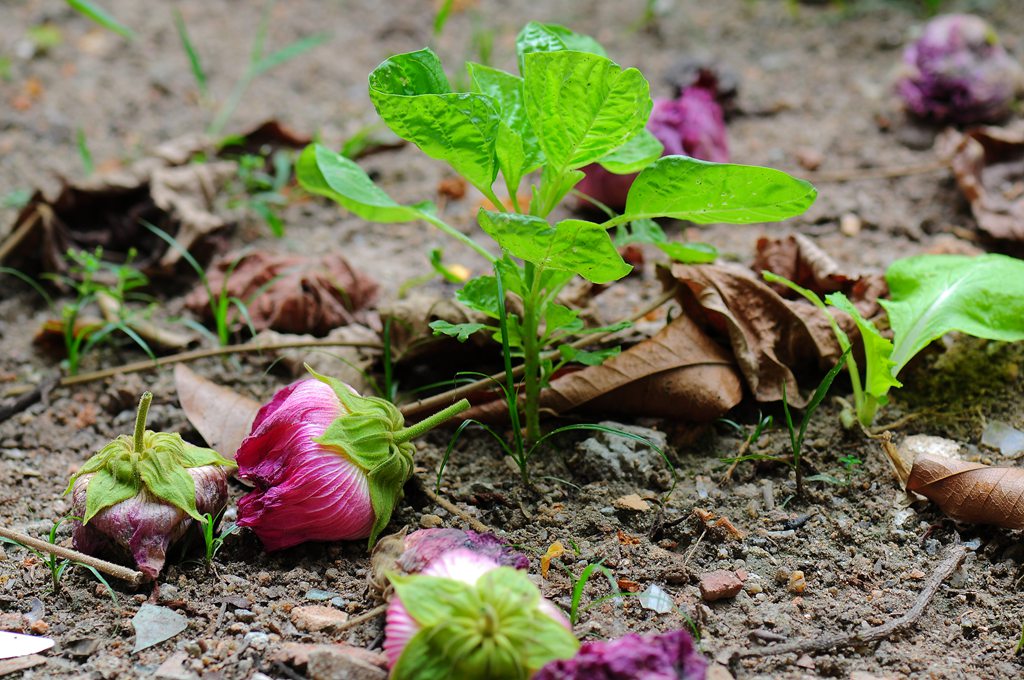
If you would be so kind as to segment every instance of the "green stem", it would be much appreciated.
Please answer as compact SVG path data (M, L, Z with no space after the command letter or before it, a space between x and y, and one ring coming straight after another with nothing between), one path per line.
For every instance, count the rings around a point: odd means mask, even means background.
M470 408L470 402L465 398L411 426L395 431L393 437L394 442L400 444L419 436L450 419L456 415Z
M523 320L521 335L523 345L525 402L524 407L528 443L532 444L540 438L539 412L539 401L541 385L538 333L539 321L537 313L539 305L539 286L541 278L539 270L528 273L527 279L530 289L524 301ZM533 269L532 265L527 262L527 267Z
M493 264L498 260L492 254L471 238L446 223L442 220L426 212L421 212L420 217L445 233L466 245L484 257L489 263Z
M138 453L142 452L144 447L144 436L146 423L148 412L153 396L152 392L146 391L141 397L136 417L134 435L134 451Z

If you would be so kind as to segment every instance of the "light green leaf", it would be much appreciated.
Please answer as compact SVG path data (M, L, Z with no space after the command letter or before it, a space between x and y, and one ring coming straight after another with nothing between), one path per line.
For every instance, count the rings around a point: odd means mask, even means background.
M250 67L254 75L260 75L272 69L296 58L306 52L330 40L330 35L321 33L302 38L272 53L261 58Z
M687 264L713 263L717 258L719 253L715 247L707 243L693 242L684 243L674 242L656 243L658 248L673 260Z
M166 448L148 449L138 462L139 475L150 492L185 512L198 521L204 521L196 506L195 480L175 458L173 451Z
M494 276L479 276L466 282L460 290L456 292L456 300L473 310L478 311L494 319L499 318L498 286Z
M525 57L524 84L527 116L550 166L557 169L578 168L598 160L615 150L640 132L646 123L652 108L648 84L640 72L632 68L624 70L606 57L576 51L533 52Z
M721 222L739 224L782 220L802 213L814 202L817 192L811 184L774 169L752 166L712 163L682 156L665 156L646 168L634 181L627 197L626 215L633 218L669 217L703 224Z
M516 43L516 50L519 61L520 72L524 73L524 59L525 55L537 52L548 52L568 50L591 53L602 56L607 56L606 51L597 41L590 37L582 34L578 34L563 26L555 24L545 24L531 21L527 23L517 36Z
M399 136L415 144L430 157L446 161L477 188L489 188L498 172L494 144L500 119L495 101L489 96L477 93L452 93L439 59L430 49L423 50L392 56L373 71L369 78L370 98L382 119Z
M893 375L897 375L909 360L933 341L952 331L960 331L976 337L1009 342L1024 340L1024 261L1000 254L989 254L976 257L952 255L924 255L898 260L885 272L891 295L891 301L880 301L887 312L894 334Z
M619 247L633 243L647 243L654 244L667 243L668 239L663 230L653 219L643 218L632 221L627 229L625 224L618 225L614 243Z
M301 154L296 164L296 175L300 184L306 191L331 198L358 216L370 221L389 223L414 221L421 218L423 209L430 204L420 204L416 206L406 206L397 203L373 182L365 172L353 161L318 144L310 144Z
M435 335L445 335L455 337L459 342L466 342L471 335L481 330L495 328L485 324L477 323L467 323L453 324L447 321L441 320L435 320L429 324L429 327L434 330Z
M892 342L882 336L873 323L864 318L856 307L840 291L826 296L825 302L846 313L853 319L859 330L864 347L866 366L864 388L867 393L873 397L878 405L884 405L887 400L887 394L892 387L900 388L902 384L895 378L897 371L893 370L895 365L891 358L893 347Z
M662 156L664 149L662 144L650 131L645 128L617 149L598 160L599 164L610 172L617 174L630 174L639 172Z
M545 321L545 337L557 331L572 333L583 328L583 321L579 319L579 312L578 311L557 303L552 302L546 305L544 321Z
M116 33L129 40L134 39L135 35L133 31L113 17L111 14L101 7L87 0L67 0L67 4L76 11L98 24Z
M478 221L482 229L513 255L543 268L571 271L594 283L606 283L622 278L633 268L624 262L614 246L606 230L596 223L573 219L561 221L553 227L539 217L509 213L500 213L481 210L478 214Z
M183 467L188 468L199 467L209 465L218 465L226 467L235 467L237 463L226 458L213 449L198 447L182 441L180 445L178 460Z
M89 481L86 492L86 511L82 523L88 523L98 512L135 496L139 490L139 483L133 474L116 474L108 468L102 468Z
M395 590L395 595L405 607L411 618L423 627L433 626L461 615L471 614L479 610L479 599L476 586L458 580L420 574L409 575L389 574L388 577Z
M452 680L454 664L430 644L434 636L434 629L418 631L405 646L389 676L393 680Z
M602 364L604 361L621 353L621 347L614 347L598 350L589 351L576 348L569 345L560 345L558 349L563 359L567 361L576 362L588 366L596 366Z

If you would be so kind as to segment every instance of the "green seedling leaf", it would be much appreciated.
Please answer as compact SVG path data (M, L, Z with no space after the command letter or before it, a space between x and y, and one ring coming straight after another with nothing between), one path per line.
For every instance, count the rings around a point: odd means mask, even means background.
M702 224L719 222L742 224L782 220L803 213L813 202L818 193L812 185L778 170L763 167L713 163L682 156L664 156L642 171L633 183L628 195L625 214L621 221L660 217L670 217Z
M116 33L129 40L133 40L135 36L134 32L123 24L118 21L104 9L93 3L88 0L67 0L67 4L74 10L98 24Z
M418 51L392 56L377 67L369 76L369 96L382 119L397 135L415 144L430 157L445 161L477 188L490 189L498 170L495 152L495 140L500 119L496 102L490 96L477 93L452 93L438 56L428 48Z
M495 276L480 276L466 282L456 294L456 300L473 310L478 311L496 320L499 316L498 289Z
M577 51L532 52L525 56L524 71L525 100L527 116L550 166L559 170L578 168L599 160L620 147L643 130L653 106L647 81L636 68L623 69L606 57Z
M297 40L283 48L261 58L250 66L252 77L255 77L296 58L329 40L331 35L320 33Z
M597 161L601 166L610 172L617 174L631 174L639 172L662 156L664 148L660 141L647 129L643 129L640 133L630 139L617 149Z
M864 318L854 305L840 291L826 296L827 303L846 313L853 319L859 330L864 347L866 368L865 372L864 391L874 399L876 405L884 405L887 401L887 394L892 387L900 388L902 384L894 377L898 372L895 368L895 363L891 358L893 350L893 343L882 336L873 323ZM874 413L876 406L872 406L869 412Z
M563 359L570 362L576 362L588 366L594 366L601 365L604 361L621 353L621 347L614 347L605 349L588 351L579 349L568 345L561 345L558 348L560 354Z
M572 333L582 329L584 325L583 321L578 318L579 312L563 305L556 303L549 303L546 308L545 313L545 320L546 336L556 331Z
M500 213L481 210L478 214L478 220L482 229L513 255L541 267L573 272L594 283L606 283L622 278L633 268L623 261L604 228L595 223L573 219L560 221L553 227L539 217L509 213Z
M303 151L296 164L296 175L300 184L306 191L331 198L363 219L387 223L408 222L422 218L423 210L429 207L429 203L407 206L397 203L373 182L365 172L353 161L318 144L312 144Z
M443 0L435 16L433 27L433 34L435 39L439 37L442 33L453 8L454 0Z
M442 320L435 320L429 324L429 327L434 330L435 335L445 335L454 337L461 342L465 342L473 334L481 330L488 329L493 329L494 327L479 323L467 323L455 324Z
M673 260L687 264L695 264L712 263L718 258L718 250L710 244L698 242L686 243L664 242L655 244L659 249Z
M516 49L521 73L525 73L523 61L526 55L537 52L548 52L569 50L590 53L602 56L607 56L606 51L598 42L589 36L578 34L563 26L555 24L545 24L537 22L529 22L519 33L516 40Z
M960 331L976 337L1009 342L1024 340L1024 261L1000 254L988 254L976 257L949 255L923 255L895 261L887 270L886 275L892 300L880 302L887 311L894 336L893 375L897 375L909 360L933 341L952 331Z
M180 11L175 9L173 13L175 25L183 48L189 61L190 68L198 89L201 96L205 97L207 94L207 77L199 55L192 42L182 15Z

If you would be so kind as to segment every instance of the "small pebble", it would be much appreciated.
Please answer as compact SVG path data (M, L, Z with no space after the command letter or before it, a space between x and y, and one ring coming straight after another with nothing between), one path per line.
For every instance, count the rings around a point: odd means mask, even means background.
M421 515L420 522L420 526L424 528L437 528L442 526L443 522L442 518L435 514L428 514Z
M254 621L256 618L256 614L250 610L244 609L236 609L234 613L235 619L239 621L248 623Z
M700 575L699 586L702 598L706 601L713 601L735 597L743 589L743 582L734 571L718 570Z
M800 570L796 570L789 574L787 589L793 593L803 593L807 585L804 573Z

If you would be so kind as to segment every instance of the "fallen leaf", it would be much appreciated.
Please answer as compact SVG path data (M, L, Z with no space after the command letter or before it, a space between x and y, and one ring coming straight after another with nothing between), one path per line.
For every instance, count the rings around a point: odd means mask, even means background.
M963 133L951 129L942 135L936 144L939 154L949 159L960 190L968 201L980 230L992 238L1020 243L1024 241L1024 121L1005 127L975 127Z
M685 315L674 320L653 337L638 344L599 365L568 373L554 380L541 392L540 403L542 409L560 414L575 410L673 418L688 422L707 422L721 416L742 400L742 388L729 354L712 340ZM496 400L473 407L463 417L492 421L506 414L507 406L503 400Z
M136 639L131 653L136 653L144 649L154 646L175 636L186 630L189 624L186 617L168 608L148 603L144 603L132 619L132 624L136 634Z
M688 317L717 334L727 338L742 374L755 398L762 403L782 400L782 386L785 382L788 403L799 408L805 406L810 396L800 391L796 370L806 385L815 386L824 372L833 366L842 354L825 316L806 300L785 300L747 268L736 264L692 265L675 264L670 268L671 276L681 283L680 300ZM836 313L836 318L853 334L853 328L844 314Z
M639 537L632 536L619 529L617 532L617 536L618 542L622 545L639 545L641 541Z
M50 638L0 631L0 659L8 659L36 654L54 646L55 641Z
M256 401L204 378L182 364L175 366L175 381L179 401L188 419L205 440L208 446L229 458L233 458L242 441L249 433L252 424L261 405Z
M269 329L287 333L324 335L334 328L359 321L356 313L372 304L376 297L378 286L369 276L356 269L339 253L308 257L299 255L277 255L262 250L239 256L221 257L208 272L208 286L199 286L186 298L186 305L194 312L210 321L212 314L208 290L225 291L231 296L245 302L250 320L257 331Z
M640 512L646 512L650 510L650 504L644 500L636 493L616 498L612 503L615 508L625 510Z
M949 517L958 521L982 524L989 524L1012 529L1024 529L1024 469L1012 467L996 467L926 454L918 457L914 462L907 480L906 488L930 499Z
M3 661L0 661L0 677L10 675L46 663L47 658L40 655L33 654Z
M551 544L545 553L541 558L541 576L546 579L550 566L552 560L561 556L566 552L563 545L560 541L556 541Z
M631 593L636 593L640 591L640 585L634 581L624 578L619 578L616 582L619 590Z

